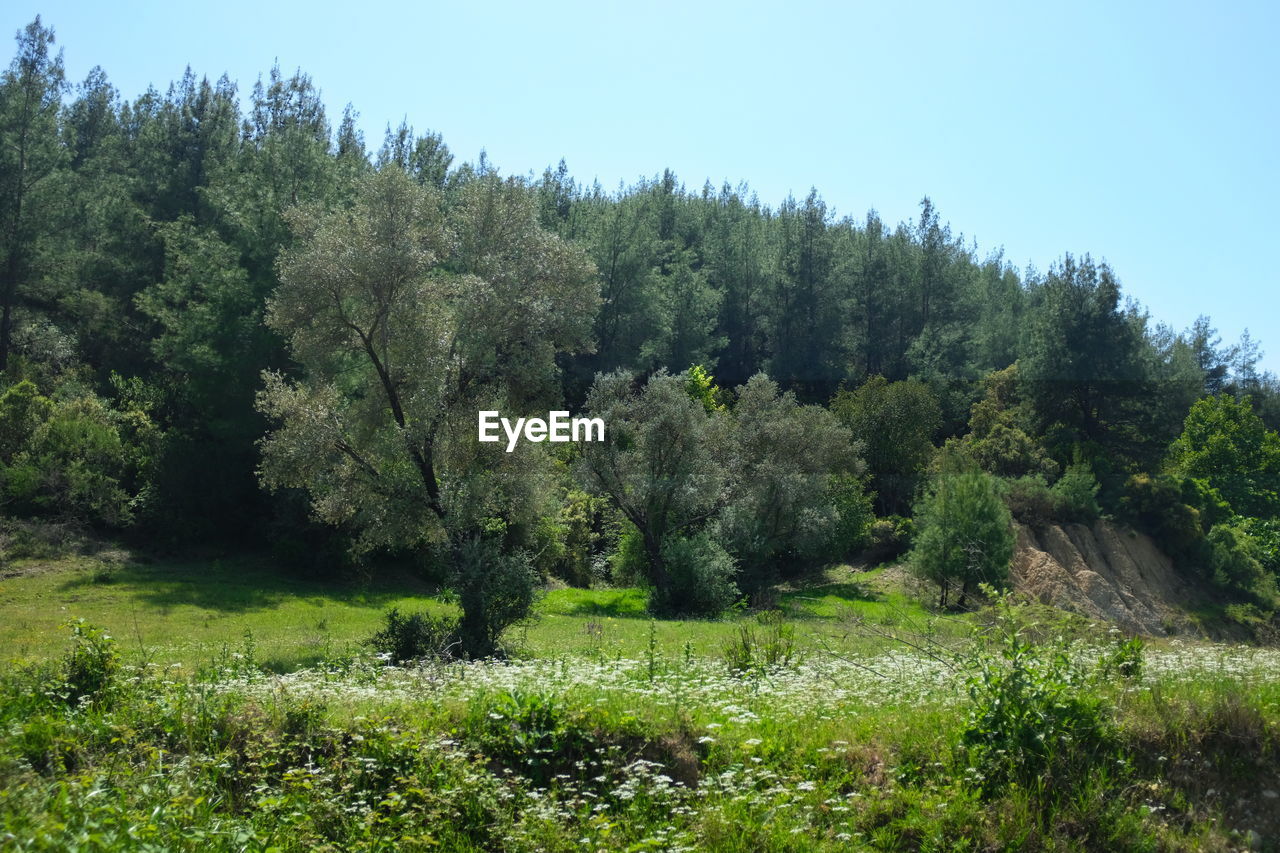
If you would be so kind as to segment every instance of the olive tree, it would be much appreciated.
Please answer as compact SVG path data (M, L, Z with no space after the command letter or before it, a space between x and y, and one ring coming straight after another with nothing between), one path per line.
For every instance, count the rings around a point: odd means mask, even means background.
M707 407L689 391L689 375L658 372L642 385L626 370L598 375L586 399L586 410L606 423L606 442L584 444L578 467L580 477L591 491L608 496L639 533L644 551L649 582L653 590L652 608L659 611L678 612L683 608L676 593L681 581L670 572L668 540L691 536L720 511L728 497L729 471L724 459L729 420L721 409ZM717 554L716 564L727 565Z
M731 411L732 441L732 492L716 524L719 539L740 561L740 584L745 591L754 591L776 580L780 568L802 568L838 554L837 536L850 521L850 503L836 499L845 478L850 478L861 495L860 479L866 467L857 454L861 446L831 412L820 406L799 404L792 392L781 392L777 384L761 372L736 390L736 401Z
M276 425L262 441L261 481L269 488L305 488L318 518L356 532L358 548L447 548L459 565L475 566L482 561L457 559L457 547L484 531L502 533L506 546L520 545L518 532L538 516L549 465L540 445L522 444L513 453L477 441L476 413L478 409L523 408L545 400L556 390L556 354L586 349L599 294L594 268L584 254L538 227L533 200L524 184L490 175L469 178L446 195L390 164L360 180L353 205L346 209L294 208L288 216L295 242L279 261L280 285L268 305L267 323L285 338L300 371L294 377L268 371L257 405Z

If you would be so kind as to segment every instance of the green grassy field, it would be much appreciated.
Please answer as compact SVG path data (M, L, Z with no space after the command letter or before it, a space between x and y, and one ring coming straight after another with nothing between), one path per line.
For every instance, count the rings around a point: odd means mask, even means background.
M362 582L315 582L288 575L261 558L239 557L193 562L146 562L112 566L84 557L13 563L0 581L0 659L39 660L62 654L68 645L67 621L82 618L105 629L118 640L127 659L148 659L194 667L216 660L226 648L240 648L250 635L262 661L276 671L289 671L360 644L379 627L385 609L447 611L453 606L431 595L431 588L403 573L372 577ZM583 653L634 656L648 645L651 627L641 589L550 589L538 602L536 619L511 631L508 638L516 654L538 656ZM877 624L923 621L928 614L900 590L878 583L883 571L855 572L847 567L831 571L804 588L783 592L779 604L802 629L822 629L832 642L850 642L842 632L829 630L840 618L856 615ZM732 634L737 617L716 620L656 621L652 627L659 647L672 652L688 644L699 654L715 653Z
M314 583L288 577L258 558L106 565L80 558L9 565L0 584L0 762L0 850L356 851L425 850L782 851L837 850L1275 850L1280 818L1280 658L1274 650L1175 641L1139 645L1040 608L1008 604L961 618L936 619L910 598L899 571L838 568L779 594L780 623L741 612L716 621L651 621L638 589L552 589L539 601L537 619L514 632L512 659L384 667L362 644L388 608L451 608L409 577L387 576L356 584ZM734 667L725 649L750 630L754 664ZM74 641L66 622L82 618L105 629L111 642L86 627ZM770 637L790 640L768 664Z

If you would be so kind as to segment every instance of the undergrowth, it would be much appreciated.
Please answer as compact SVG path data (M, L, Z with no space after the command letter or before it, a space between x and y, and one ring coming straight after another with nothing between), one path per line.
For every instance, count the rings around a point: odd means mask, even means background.
M1237 849L1274 833L1260 798L1275 783L1280 695L1263 662L1247 665L1226 653L1211 667L1198 649L1184 659L1206 664L1196 671L1123 637L1093 647L1041 637L1023 609L1003 598L984 635L930 658L908 648L850 662L828 658L773 615L751 624L718 660L651 650L643 659L464 662L435 659L401 668L352 654L282 677L260 667L251 639L204 672L185 677L166 667L121 665L112 638L84 623L72 623L73 649L59 662L7 670L0 678L0 848L19 850L644 850Z

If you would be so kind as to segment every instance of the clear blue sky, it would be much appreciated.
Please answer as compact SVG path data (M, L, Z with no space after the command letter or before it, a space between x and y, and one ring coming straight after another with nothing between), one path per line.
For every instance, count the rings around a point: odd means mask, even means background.
M1109 260L1130 296L1179 330L1207 312L1229 342L1247 327L1267 352L1261 366L1280 374L1280 304L1275 207L1280 197L1280 5L1104 2L959 4L949 2L816 4L547 2L308 4L229 1L209 4L10 1L0 13L0 24L11 33L39 13L55 30L73 81L98 64L127 98L176 79L188 65L201 75L230 74L244 95L277 59L286 73L301 67L321 89L334 124L348 101L359 110L367 139L375 148L388 121L439 131L460 159L474 160L482 148L503 173L537 172L564 157L577 180L615 186L671 167L689 187L747 180L768 204L815 187L838 213L860 217L872 206L892 222L912 217L927 193L954 229L977 241L980 253L1003 246L1013 264L1043 269L1067 251Z

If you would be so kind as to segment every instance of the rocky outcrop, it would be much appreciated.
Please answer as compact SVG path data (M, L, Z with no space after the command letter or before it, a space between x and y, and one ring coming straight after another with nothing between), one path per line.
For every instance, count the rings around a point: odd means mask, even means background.
M1148 536L1100 520L1091 526L1080 524L1053 525L1037 529L1017 524L1017 545L1011 572L1014 587L1045 603L1092 618L1110 621L1127 631L1152 635L1175 633L1186 621L1185 607L1199 597L1196 585L1184 578Z

